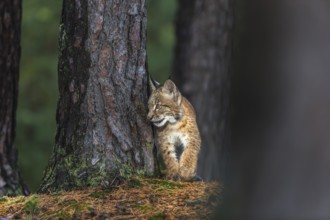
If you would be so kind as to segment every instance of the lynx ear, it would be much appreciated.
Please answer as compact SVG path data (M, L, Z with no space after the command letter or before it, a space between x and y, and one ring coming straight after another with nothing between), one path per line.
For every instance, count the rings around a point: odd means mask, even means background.
M163 92L167 93L170 96L176 101L179 103L177 104L181 104L181 94L176 86L172 80L168 79L169 80L166 80L164 84L162 90L163 88Z
M148 74L148 82L151 94L154 90L156 90L157 87L159 87L160 83L159 83L151 78L150 74Z

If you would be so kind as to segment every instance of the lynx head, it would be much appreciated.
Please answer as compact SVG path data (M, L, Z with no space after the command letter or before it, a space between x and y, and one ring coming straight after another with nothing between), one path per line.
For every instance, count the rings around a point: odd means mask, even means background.
M155 126L160 127L164 126L168 123L173 124L180 120L183 114L181 103L182 97L178 89L174 83L170 80L166 80L163 86L157 86L150 80L151 94L148 103L149 112L147 117Z

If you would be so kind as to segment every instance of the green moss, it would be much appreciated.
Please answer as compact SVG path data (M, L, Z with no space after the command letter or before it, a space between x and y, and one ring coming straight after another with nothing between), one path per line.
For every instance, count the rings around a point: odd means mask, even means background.
M132 188L139 187L143 186L144 184L140 181L137 179L132 179L128 181L127 184L128 186Z
M51 166L46 172L49 176L44 179L44 183L42 185L41 192L46 192L50 190L54 192L64 190L69 190L74 188L97 187L106 183L111 183L116 177L124 180L135 179L148 176L146 170L134 168L134 166L128 163L124 163L118 159L110 169L107 160L105 159L104 146L95 146L100 156L99 160L95 163L89 160L84 159L79 152L74 153L68 152L62 146L58 145L56 147L56 158L59 158L56 164L53 156L51 164L55 164L55 167ZM57 173L61 173L61 178L65 179L65 182L60 182L55 177ZM73 143L81 140L75 135L72 139Z
M149 211L153 209L153 207L144 205L139 205L135 207L143 211Z
M7 202L8 201L8 197L6 196L0 196L0 204L3 203Z
M61 204L60 202L60 206L61 206L70 207L68 206L73 207L80 207L82 206L80 202L79 204L76 200L67 200L63 201Z
M152 152L152 151L154 147L154 143L152 142L146 142L145 144L148 150Z
M64 192L62 191L56 191L58 192L53 192L49 195L51 196L55 196L53 197L59 196Z
M62 210L60 211L59 211L56 217L59 219L67 219L71 218L70 212L69 214L67 211Z
M6 187L6 186L4 187L5 191L5 195L13 197L14 196L18 196L23 195L22 186L18 183L14 185L13 185L10 187Z
M94 166L87 169L88 174L88 178L87 180L88 186L94 187L101 186L99 185L109 177L108 173L103 164L103 162L99 163L98 163Z
M27 203L24 205L23 210L27 212L31 215L33 216L33 214L34 214L40 209L39 205L40 199L36 195L32 195Z
M120 160L116 160L115 167L112 172L125 179L136 179L148 176L146 170L142 169L137 169L135 168L131 165L127 164L123 164Z
M161 220L166 218L166 214L162 212L160 212L156 214L155 215L150 217L149 220Z
M157 187L161 187L169 189L182 188L185 186L177 183L169 182L165 180L152 180L147 183L153 184Z
M94 198L101 199L105 199L107 195L107 192L103 191L96 191L98 192L93 192L89 194L89 196Z
M85 210L91 208L88 205L84 204L81 203L75 200L68 200L66 201L61 202L63 203L58 204L64 208L62 209L68 210L69 207L73 213L77 214L83 212Z
M15 201L16 204L19 203L25 202L26 198L25 200L25 197L21 199Z

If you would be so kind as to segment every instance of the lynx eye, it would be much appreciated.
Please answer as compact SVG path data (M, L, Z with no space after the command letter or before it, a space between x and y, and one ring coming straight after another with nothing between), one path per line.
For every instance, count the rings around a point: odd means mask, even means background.
M163 108L170 108L170 107L166 105L162 105Z
M154 111L158 111L159 110L159 106L158 105L154 105L153 109Z

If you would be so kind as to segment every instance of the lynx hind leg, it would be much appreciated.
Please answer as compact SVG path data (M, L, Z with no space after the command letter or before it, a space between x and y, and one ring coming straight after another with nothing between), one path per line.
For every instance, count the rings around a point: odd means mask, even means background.
M187 147L183 152L180 159L179 163L179 167L180 177L184 180L188 181L193 179L196 175L197 164L198 156L198 150L195 149L191 147Z
M174 149L169 144L168 146L162 149L162 155L165 166L165 171L166 179L177 180L179 180L179 163L177 159L176 160L176 155Z

